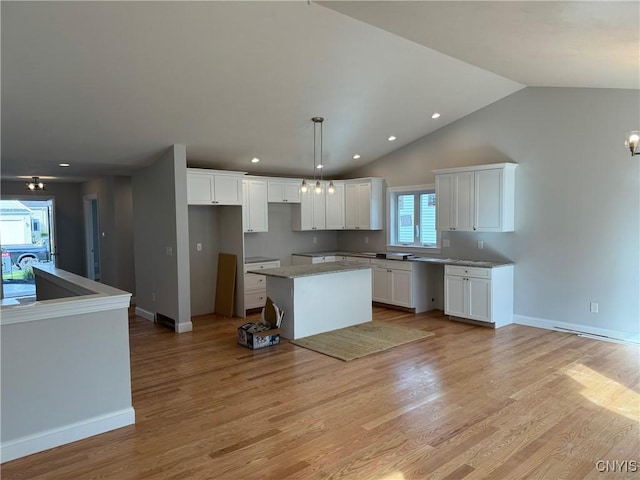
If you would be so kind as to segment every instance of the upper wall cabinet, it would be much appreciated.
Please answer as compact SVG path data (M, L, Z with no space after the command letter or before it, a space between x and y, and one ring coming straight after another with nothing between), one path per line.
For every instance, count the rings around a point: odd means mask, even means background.
M243 196L242 193L242 184L243 172L222 171L205 169L187 168L187 199L189 205L242 205Z
M515 175L516 163L502 163L477 166L435 170L436 178L436 204L437 230L445 230L491 232L514 231Z
M248 233L261 232L268 232L268 214L267 191L267 180L260 178L246 177L242 180L244 197L243 208L243 224L244 232Z
M280 178L276 178L272 179L268 179L268 203L300 203L301 199L300 187L301 185L301 180Z
M307 193L301 194L301 200L300 204L294 206L292 210L292 230L298 231L313 230L326 230L326 191L327 185L323 184L321 193L315 193L313 186ZM309 185L314 185L315 182L308 181Z
M331 230L341 230L345 229L345 187L344 182L338 181L334 181L334 192L330 193L327 189L325 198L326 208L326 229Z
M361 230L382 230L383 208L383 179L379 178L367 178L365 179L347 180L345 183L345 219L346 229Z

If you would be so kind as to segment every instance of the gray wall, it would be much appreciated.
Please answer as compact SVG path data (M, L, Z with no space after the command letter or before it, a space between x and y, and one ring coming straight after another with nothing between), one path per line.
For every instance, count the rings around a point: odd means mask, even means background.
M268 209L269 232L245 234L245 256L262 256L280 259L282 266L291 265L291 253L319 252L337 250L337 231L310 231L300 232L291 230L292 204L270 203ZM316 238L316 244L312 241Z
M136 302L138 307L151 312L160 313L176 321L176 330L191 328L190 311L189 244L188 235L188 216L186 192L186 148L182 145L174 145L154 164L137 172L132 178L134 217L134 237L136 284Z
M116 415L122 411L132 408L131 397L128 320L127 309L104 311L5 325L1 326L2 363L1 368L2 410L1 437L3 443L24 439L28 445L38 443L29 436L50 435L54 429L74 429L74 424L94 421L103 416Z
M220 250L220 224L219 217L220 207L204 206L188 206L189 224L189 245L191 290L190 294L192 315L200 315L213 312L214 307L218 260L218 254ZM202 246L202 250L198 251L196 247L199 242Z
M98 198L98 218L100 232L104 232L107 236L99 238L100 246L101 282L123 290L131 292L135 292L135 277L133 247L133 207L130 177L117 176L95 179L82 184L82 195L96 194Z
M450 238L451 248L442 250L442 255L481 259L507 257L515 262L515 314L524 316L631 333L640 331L640 198L640 161L623 146L625 132L640 127L640 91L634 90L547 88L526 88L414 142L351 174L355 176L384 176L389 186L435 183L432 169L507 161L519 163L516 173L516 230L512 233L480 234L448 231L442 238ZM339 234L339 248L365 250L362 232ZM376 249L384 246L384 233L370 235ZM600 313L589 313L589 302L598 302ZM484 239L485 250L475 248L477 239Z
M81 187L79 183L61 183L47 182L45 192L26 192L25 187L25 181L1 181L1 195L35 199L44 198L53 198L55 207L55 224L57 239L58 267L67 271L80 275L84 275L84 226Z

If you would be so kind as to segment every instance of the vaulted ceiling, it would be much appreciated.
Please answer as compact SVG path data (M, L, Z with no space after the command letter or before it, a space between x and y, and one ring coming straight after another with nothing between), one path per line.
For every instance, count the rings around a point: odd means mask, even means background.
M317 2L299 1L279 2L2 2L2 178L34 176L80 180L96 175L127 174L151 162L172 143L186 143L189 165L293 176L312 175L313 116L324 116L324 160L326 175L339 175L379 157L526 86L640 88L639 2Z

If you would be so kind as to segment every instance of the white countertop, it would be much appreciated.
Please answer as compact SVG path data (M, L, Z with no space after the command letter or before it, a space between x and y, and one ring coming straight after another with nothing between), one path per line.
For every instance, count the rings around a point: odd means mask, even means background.
M406 261L421 262L445 265L455 265L473 267L492 268L496 268L509 265L513 265L513 262L505 261L488 261L432 257L392 252L386 252L387 257L377 257L375 252L357 252L332 251L328 252L320 252L298 253L292 254L295 255L312 257L331 256L347 256L368 258L374 260L383 260ZM409 255L407 259L401 257Z
M369 269L370 266L361 264L346 262L331 262L329 263L290 266L252 271L252 273L283 278L294 278L318 275L323 275L358 270Z
M75 293L76 296L46 300L39 300L25 304L18 303L9 305L3 303L0 307L0 321L1 325L53 318L70 315L121 308L129 308L131 293L127 292L105 285L57 268L52 265L45 264L34 266L34 273L43 280L60 286Z

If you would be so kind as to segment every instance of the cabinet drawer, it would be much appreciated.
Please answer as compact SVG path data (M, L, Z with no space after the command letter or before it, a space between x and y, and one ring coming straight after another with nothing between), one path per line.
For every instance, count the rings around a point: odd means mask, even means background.
M264 307L266 300L266 292L262 291L246 291L245 294L245 309L257 308Z
M245 275L245 290L256 289L260 289L264 290L266 287L266 277L263 275L247 273Z
M412 264L411 262L396 260L371 259L371 266L386 269L400 270L411 271L412 269Z
M281 265L279 261L272 261L270 262L263 262L246 264L244 265L244 269L245 273L248 272L252 271L265 269L270 268L277 268Z
M344 258L347 262L351 262L361 264L370 264L371 262L369 258L363 257L354 257L348 256Z
M491 269L487 268L472 267L445 265L445 275L467 276L477 278L491 278Z

